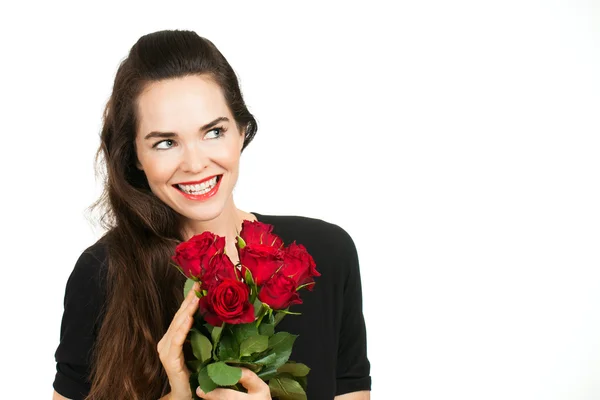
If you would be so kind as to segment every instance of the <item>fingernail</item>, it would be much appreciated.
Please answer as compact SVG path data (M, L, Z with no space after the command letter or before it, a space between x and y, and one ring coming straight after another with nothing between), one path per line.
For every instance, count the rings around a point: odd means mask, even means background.
M204 393L199 386L196 391L197 394L200 395L204 395Z

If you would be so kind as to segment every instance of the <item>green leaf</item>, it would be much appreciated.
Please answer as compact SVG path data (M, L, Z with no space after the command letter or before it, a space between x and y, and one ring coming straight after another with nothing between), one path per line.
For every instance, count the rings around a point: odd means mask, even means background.
M219 347L218 354L218 359L223 361L228 360L239 360L239 347L235 341L231 336L227 335L227 336L222 336L218 346Z
M250 356L251 354L261 352L267 349L268 345L268 341L269 337L262 335L255 335L250 337L243 341L240 345L240 356L244 357L245 356Z
M263 310L263 303L257 298L255 298L253 303L254 309L254 313L255 317L259 316L260 314Z
M192 288L195 282L195 281L189 278L188 278L185 283L184 286L184 299L188 294L189 292Z
M188 360L187 362L186 360L186 365L190 371L190 372L194 373L198 373L202 368L204 364L203 361L199 360Z
M304 364L292 362L288 362L277 369L278 373L289 373L294 376L298 377L305 376L310 372L310 368Z
M212 345L209 339L198 331L193 328L190 332L190 339L194 356L199 360L203 362L211 358L212 354Z
M216 327L206 323L204 325L210 333L213 345L213 358L218 361L217 351L220 338L223 330L226 326L225 322L220 327Z
M198 377L198 381L199 385L204 392L207 393L211 392L213 390L219 386L210 378L210 377L208 373L208 367L209 366L205 367L199 372Z
M259 378L260 378L264 381L268 381L276 376L277 376L278 373L276 368L272 366L268 366L263 369L257 374Z
M274 333L274 325L270 323L262 323L259 327L259 334L268 336L272 336Z
M199 400L200 398L196 393L196 389L197 389L199 385L198 378L198 373L192 372L190 375L189 379L190 387L192 394L192 399L195 400Z
M274 326L277 326L280 321L284 318L286 314L281 312L277 312L274 318Z
M249 369L256 373L260 371L264 366L261 364L255 362L245 361L227 361L226 363L229 365L233 366L244 367Z
M218 343L221 336L221 334L225 325L224 323L221 327L214 327L211 332L211 337L214 345L215 344L216 345Z
M243 342L248 338L252 336L258 335L258 329L253 322L253 323L232 325L231 328L233 332L233 335L238 345L239 345Z
M293 335L287 332L278 332L269 338L268 347L276 352L289 351L290 353L294 342L298 335Z
M307 390L307 376L304 376L300 377L295 377L295 378L305 391Z
M306 400L307 398L305 391L299 383L293 379L285 377L277 377L269 380L269 386L271 393L271 397L277 397L281 400Z
M208 375L213 382L220 386L230 386L236 384L240 379L242 374L242 370L238 367L234 367L230 366L223 362L218 362L207 365Z
M278 355L275 353L270 353L261 358L254 360L254 363L259 364L266 366L269 366L277 360ZM273 370L276 371L276 369Z
M267 350L276 355L274 360L268 360L270 361L267 367L261 371L258 375L260 377L265 381L277 375L277 369L288 361L291 354L293 343L298 336L290 334L286 332L278 332L269 338L269 345ZM259 362L257 359L255 362Z

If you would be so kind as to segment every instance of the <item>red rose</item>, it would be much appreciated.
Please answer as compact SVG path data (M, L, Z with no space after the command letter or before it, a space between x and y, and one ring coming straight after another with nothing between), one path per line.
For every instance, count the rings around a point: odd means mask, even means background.
M240 236L247 245L266 245L282 249L284 245L282 239L272 233L273 227L272 225L262 223L258 221L251 221L245 220L242 225L242 229Z
M280 273L277 273L262 286L258 295L259 300L267 304L274 310L282 310L287 308L293 304L301 304L302 302L296 290L297 284L293 279Z
M249 301L249 291L248 287L245 283L232 279L226 278L209 288L207 295L201 298L199 304L199 309L205 320L210 324L217 327L221 326L223 322L233 324L240 324L249 323L254 321L254 308Z
M260 286L272 276L283 263L284 252L278 248L267 245L254 244L252 245L248 245L239 251L240 259L242 266L242 272L244 275L247 268L251 273L256 284Z
M215 235L207 231L201 234L193 236L190 240L178 244L175 250L175 254L172 258L179 266L184 274L189 278L193 278L197 280L201 280L204 273L209 266L210 261L213 256L224 253L225 243L225 238Z
M238 269L234 265L226 254L220 253L211 258L202 278L202 289L207 289L215 284L219 281L226 279L240 280L240 274Z
M293 242L285 249L284 258L284 265L280 271L283 274L293 279L296 283L297 287L305 284L314 282L314 277L317 277L321 275L316 269L316 265L312 257L303 245ZM308 285L307 289L312 290L315 285Z

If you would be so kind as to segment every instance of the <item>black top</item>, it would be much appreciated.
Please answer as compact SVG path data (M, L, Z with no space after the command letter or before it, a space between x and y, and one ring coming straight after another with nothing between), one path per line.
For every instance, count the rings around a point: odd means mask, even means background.
M299 335L294 344L290 360L303 363L311 368L308 378L307 396L309 400L331 400L334 396L356 391L371 390L370 364L367 357L366 332L362 309L362 295L358 256L354 242L347 232L338 226L318 219L296 216L263 215L253 212L259 221L274 226L273 233L277 234L287 245L293 241L305 246L314 259L321 276L316 278L316 284L313 291L304 290L300 293L304 304L293 305L290 311L301 312L301 316L287 315L276 329ZM106 275L107 255L105 245L99 241L83 252L77 261L66 285L60 342L55 354L57 372L53 386L58 393L70 399L82 399L90 390L89 375L90 355L101 321L97 320L105 297L103 283Z

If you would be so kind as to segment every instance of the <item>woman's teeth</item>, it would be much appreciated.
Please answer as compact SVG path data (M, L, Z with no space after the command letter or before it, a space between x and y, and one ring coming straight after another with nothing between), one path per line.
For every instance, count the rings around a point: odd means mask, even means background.
M195 194L195 195L208 193L209 191L213 189L217 182L217 178L216 176L208 181L204 182L200 184L190 185L184 185L178 184L179 189L188 194Z

